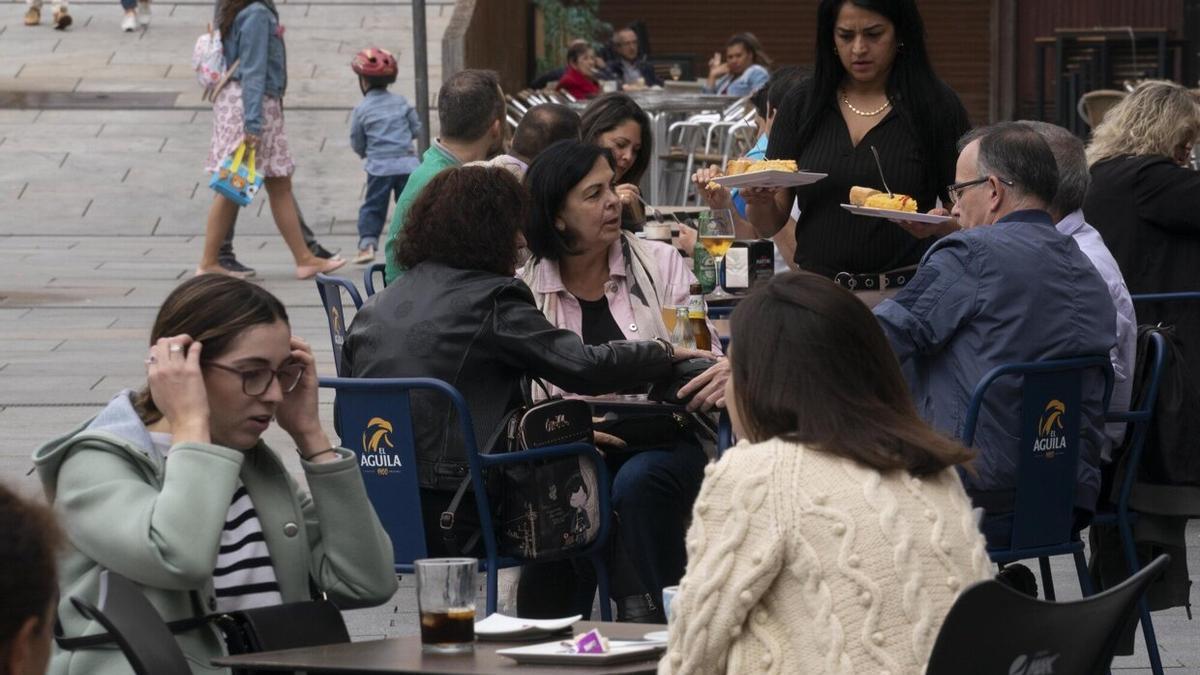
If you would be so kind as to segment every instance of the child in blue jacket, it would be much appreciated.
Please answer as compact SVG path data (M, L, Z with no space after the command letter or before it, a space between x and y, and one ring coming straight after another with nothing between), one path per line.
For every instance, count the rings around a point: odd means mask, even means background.
M396 59L388 51L377 48L368 48L359 52L352 62L352 68L357 75L364 98L352 112L350 137L352 149L364 160L364 168L368 175L366 192L357 223L359 236L358 253L354 260L357 265L373 262L390 203L397 199L403 190L411 173L420 164L413 147L414 138L421 132L421 122L416 112L401 95L389 93L387 89L396 79L398 70Z

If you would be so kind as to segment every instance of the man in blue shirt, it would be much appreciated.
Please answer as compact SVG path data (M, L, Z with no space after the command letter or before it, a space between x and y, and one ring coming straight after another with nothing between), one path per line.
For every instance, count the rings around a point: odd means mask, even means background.
M1060 233L1047 210L1057 191L1058 175L1053 151L1033 129L1016 123L1003 123L967 135L957 163L956 184L949 189L954 216L963 229L938 241L928 250L913 280L893 299L883 301L874 310L905 371L919 412L938 430L960 438L967 405L974 387L990 369L1003 364L1109 353L1115 344L1115 310L1105 282L1071 236ZM1004 546L1009 539L1017 473L1021 398L1017 383L1005 377L991 387L976 430L974 473L961 472L964 484L975 503L986 511L982 528L990 546ZM1083 426L1075 503L1079 528L1094 510L1100 487L1100 451L1103 444L1103 375L1097 372L1085 375L1081 418Z

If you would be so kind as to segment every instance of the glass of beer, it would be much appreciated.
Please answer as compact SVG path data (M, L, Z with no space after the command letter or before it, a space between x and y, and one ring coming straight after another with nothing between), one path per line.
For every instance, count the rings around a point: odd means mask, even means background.
M664 289L663 293L660 299L661 303L660 309L664 324L669 336L674 330L676 319L676 311L678 307L686 307L688 287L677 284L668 284Z
M422 645L424 651L438 653L458 653L472 651L474 642L475 602L475 580L479 562L473 558L436 558L414 560Z
M730 209L714 209L700 213L699 232L700 242L707 252L712 256L717 282L710 298L721 299L731 297L722 287L720 275L722 259L735 240L734 220Z

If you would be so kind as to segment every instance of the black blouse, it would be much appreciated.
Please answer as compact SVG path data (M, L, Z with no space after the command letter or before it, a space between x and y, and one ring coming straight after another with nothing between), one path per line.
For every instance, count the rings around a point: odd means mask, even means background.
M849 202L849 191L854 185L884 190L870 147L878 149L886 181L893 192L914 196L922 213L935 207L939 195L945 202L944 187L953 180L957 155L954 144L969 129L965 108L947 87L945 142L940 144L940 156L927 159L912 125L895 105L854 147L847 126L835 102L819 120L809 143L799 148L799 120L806 92L800 87L786 98L773 125L768 151L769 158L795 159L800 170L827 173L827 177L813 184L795 189L801 213L796 226L796 264L803 269L831 277L840 272L878 273L916 264L935 239L918 240L889 220L852 215L840 206Z
M582 310L581 323L581 338L585 344L595 346L602 345L610 341L626 339L613 317L606 296L594 301L589 301L576 297Z

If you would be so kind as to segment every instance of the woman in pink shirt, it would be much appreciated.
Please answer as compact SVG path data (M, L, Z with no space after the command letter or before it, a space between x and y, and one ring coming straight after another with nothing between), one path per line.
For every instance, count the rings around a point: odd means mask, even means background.
M614 186L614 161L608 149L574 141L559 141L539 155L525 176L533 201L531 218L524 235L533 257L520 274L533 291L535 302L552 324L580 334L586 344L600 344L612 340L670 338L660 308L685 305L694 276L683 259L667 244L644 241L621 229L621 203ZM619 520L617 551L625 553L634 570L622 576L620 564L614 572L613 591L620 620L662 620L661 588L677 583L685 566L684 538L689 511L703 477L707 457L693 434L683 433L673 447L629 453L609 452L613 476L613 504ZM713 346L719 351L719 339L711 324L707 325ZM534 571L521 579L537 578L539 587L550 581ZM557 570L545 577L564 576L565 570Z

